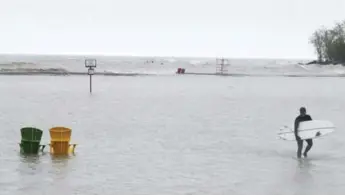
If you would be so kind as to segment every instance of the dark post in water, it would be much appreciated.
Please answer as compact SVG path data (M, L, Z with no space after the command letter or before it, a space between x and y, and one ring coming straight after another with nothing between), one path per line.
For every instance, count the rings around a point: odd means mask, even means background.
M86 59L85 62L85 67L88 68L88 74L90 77L90 93L92 93L92 76L94 73L94 68L96 68L96 63L97 65L96 59Z

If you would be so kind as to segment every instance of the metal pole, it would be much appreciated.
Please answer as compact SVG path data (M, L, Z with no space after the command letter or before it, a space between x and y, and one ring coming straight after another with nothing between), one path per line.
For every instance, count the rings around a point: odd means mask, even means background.
M92 93L92 75L90 73L90 93Z
M97 63L95 59L85 59L85 67L88 68L88 73L90 77L89 80L90 78L90 84L89 82L90 86L89 86L90 88L90 95L92 92L92 76L94 73L94 68L96 68L96 65Z

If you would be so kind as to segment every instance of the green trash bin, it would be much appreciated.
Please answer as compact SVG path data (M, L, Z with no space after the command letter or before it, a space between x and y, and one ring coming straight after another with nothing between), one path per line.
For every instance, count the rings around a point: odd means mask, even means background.
M40 142L42 137L43 131L39 129L31 127L25 127L21 129L21 139L20 148L22 153L27 154L37 154L40 148L41 146L43 151L44 147L44 145L40 145Z

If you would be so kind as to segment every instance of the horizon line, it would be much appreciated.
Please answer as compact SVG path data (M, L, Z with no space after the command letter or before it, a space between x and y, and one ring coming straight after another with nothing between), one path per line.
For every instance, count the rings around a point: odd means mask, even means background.
M253 59L262 60L260 59L267 60L315 60L315 58L309 57L311 58L303 57L305 58L299 57L278 57L280 58L274 57L258 57L251 56L245 57L223 56L193 56L171 55L140 55L136 54L106 53L86 53L88 52L82 53L23 53L17 52L19 53L11 52L13 53L0 52L0 55L13 55L34 56L80 56L89 57L87 56L94 57L135 57L156 58L205 58L222 59L220 58L229 59Z

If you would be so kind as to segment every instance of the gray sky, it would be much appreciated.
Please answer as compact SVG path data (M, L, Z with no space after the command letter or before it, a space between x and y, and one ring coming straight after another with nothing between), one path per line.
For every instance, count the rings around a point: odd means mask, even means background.
M222 56L240 58L250 57L269 58L314 58L314 51L308 40L313 31L322 25L331 26L337 21L345 19L345 0L211 0L172 0L168 1L160 0L75 0L2 0L0 15L1 30L0 53L39 53L50 54L87 53L125 55L178 56Z

